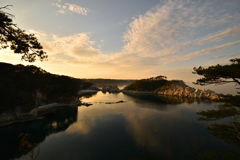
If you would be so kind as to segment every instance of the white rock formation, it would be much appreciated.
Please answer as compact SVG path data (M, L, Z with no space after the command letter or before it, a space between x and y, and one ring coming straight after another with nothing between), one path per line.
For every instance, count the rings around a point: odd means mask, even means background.
M202 90L193 88L186 85L183 81L180 81L175 84L172 85L169 89L165 90L161 90L161 87L160 90L158 92L159 95L170 95L174 96L189 97L202 98L217 99L219 98L217 94L214 92L210 90L206 90L204 89Z

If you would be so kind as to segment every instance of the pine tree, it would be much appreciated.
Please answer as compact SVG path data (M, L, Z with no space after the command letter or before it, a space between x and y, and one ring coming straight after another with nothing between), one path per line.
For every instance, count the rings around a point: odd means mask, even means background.
M17 25L13 23L12 19L13 15L3 11L5 9L9 9L7 8L11 6L9 5L0 8L0 49L5 49L11 47L9 48L15 52L13 53L22 54L23 54L21 59L29 62L35 62L37 56L41 61L46 60L48 56L45 54L47 53L42 50L43 48L36 37L32 34L26 34L24 30L20 29Z
M231 95L220 95L220 99L217 101L221 103L217 106L217 110L211 110L203 111L196 113L201 116L198 120L211 121L215 121L220 119L229 118L229 124L221 124L217 123L211 124L208 128L211 134L226 141L236 145L240 147L240 125L239 121L240 115L240 95L233 96ZM240 58L230 59L231 64L227 65L221 65L211 66L207 68L199 67L198 68L194 67L194 74L202 75L204 77L199 79L193 84L205 85L212 84L216 84L235 83L240 86ZM228 153L220 151L219 153L224 159L240 159L240 151L230 150ZM240 92L237 93L240 94Z

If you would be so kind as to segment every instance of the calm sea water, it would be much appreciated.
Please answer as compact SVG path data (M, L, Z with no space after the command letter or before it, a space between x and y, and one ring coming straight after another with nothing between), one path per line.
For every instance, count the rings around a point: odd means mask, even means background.
M180 160L195 159L206 151L217 149L227 150L235 147L209 134L206 128L209 122L198 121L196 112L209 109L214 109L215 104L208 101L167 97L161 97L150 95L124 95L123 93L113 94L99 92L89 98L83 98L82 101L94 104L88 107L83 106L76 108L71 108L62 110L47 119L39 121L29 122L22 124L17 124L2 128L0 128L1 149L0 159L16 159L25 160L30 159L29 155L22 155L17 151L20 144L20 138L17 136L22 133L29 134L29 141L36 143L39 150L37 160L92 160L125 159L165 159ZM113 103L121 100L125 103Z

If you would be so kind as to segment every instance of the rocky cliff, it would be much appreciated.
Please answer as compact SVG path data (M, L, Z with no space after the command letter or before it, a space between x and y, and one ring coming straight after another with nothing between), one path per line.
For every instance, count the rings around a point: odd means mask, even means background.
M161 87L157 93L157 94L162 95L170 95L174 96L189 97L202 98L206 98L213 99L214 100L219 98L217 94L214 92L210 90L206 90L204 89L202 90L193 88L188 86L182 81L179 81L167 87L165 86Z

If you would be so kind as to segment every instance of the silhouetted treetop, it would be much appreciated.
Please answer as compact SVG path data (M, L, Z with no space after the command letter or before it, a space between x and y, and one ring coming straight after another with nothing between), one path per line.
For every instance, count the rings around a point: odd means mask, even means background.
M240 98L239 94L235 96L229 95L222 95L218 102L222 102L216 105L217 109L203 111L196 113L201 116L197 120L212 121L218 120L220 119L229 118L230 122L221 124L217 123L211 124L208 128L211 134L218 138L220 138L229 143L235 144L236 146L240 146L240 125L239 121L240 113L240 103L239 105ZM199 67L198 68L194 67L194 74L202 75L204 77L196 80L195 84L205 85L210 84L222 84L234 82L240 85L240 58L230 59L231 64L225 65L219 65L211 66L207 68ZM231 150L227 152L219 150L220 155L224 157L224 159L240 159L240 154L239 150ZM212 153L209 154L212 156Z
M222 84L226 83L235 82L240 85L240 59L238 58L234 58L236 59L232 59L229 61L233 64L225 65L221 65L211 66L207 68L199 67L195 67L193 68L194 72L192 73L204 76L203 78L197 79L195 83L194 84L204 85L213 84Z
M42 50L43 48L36 37L35 38L34 34L29 34L25 33L25 31L20 29L17 25L12 22L12 19L13 15L3 11L3 9L8 9L9 5L0 8L0 49L5 49L9 47L11 47L9 48L15 52L13 53L23 54L21 59L29 62L33 62L36 60L36 56L37 57L42 61L46 59L48 57L44 51Z
M169 87L178 82L178 80L172 80L168 81L166 76L164 76L160 75L160 76L148 78L149 79L144 79L138 80L125 87L124 90L141 91L155 91L159 89L160 88L165 86L165 89L169 88Z

